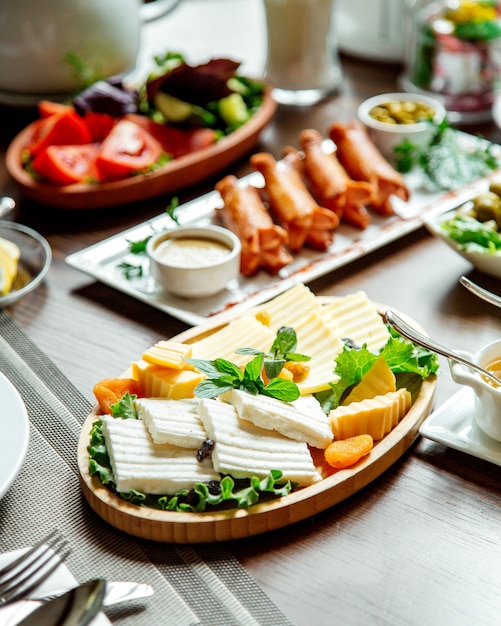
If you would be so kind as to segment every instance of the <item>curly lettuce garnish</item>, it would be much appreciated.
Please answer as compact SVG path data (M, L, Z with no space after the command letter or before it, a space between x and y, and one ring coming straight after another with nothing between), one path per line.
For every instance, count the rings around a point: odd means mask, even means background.
M330 389L316 394L317 399L326 413L338 406L348 391L361 380L363 376L372 366L381 354L397 378L397 387L407 387L412 394L412 389L419 386L423 379L437 372L439 365L438 358L436 354L404 338L392 328L388 326L390 337L379 353L371 352L365 343L361 348L354 347L346 343L341 353L337 356L334 372L339 378L336 383L330 383Z

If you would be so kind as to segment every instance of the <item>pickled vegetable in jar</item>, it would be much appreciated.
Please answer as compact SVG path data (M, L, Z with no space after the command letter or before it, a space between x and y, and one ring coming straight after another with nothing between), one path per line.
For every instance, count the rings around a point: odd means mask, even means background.
M471 123L491 120L491 110L495 95L501 81L501 3L494 0L437 0L430 2L413 2L411 41L406 62L406 69L402 81L405 90L426 93L440 98L449 113L450 122L464 122Z

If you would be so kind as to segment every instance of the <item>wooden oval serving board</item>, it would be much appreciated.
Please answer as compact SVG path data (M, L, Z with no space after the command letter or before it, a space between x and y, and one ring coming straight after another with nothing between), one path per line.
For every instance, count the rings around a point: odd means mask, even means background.
M125 204L148 199L183 188L201 181L217 173L239 158L251 151L264 127L270 122L277 108L277 104L271 94L271 88L267 88L261 106L247 123L215 144L175 159L149 174L135 176L122 180L97 184L78 183L64 186L36 182L33 178L22 166L22 153L29 142L33 131L33 124L29 125L16 136L9 146L6 155L6 166L9 173L27 197L45 204L69 210L89 210Z
M92 424L98 417L97 407L88 417L82 428L78 449L78 463L83 494L93 510L102 518L113 526L125 532L142 538L161 542L184 543L216 542L247 537L277 529L308 518L342 501L373 481L403 455L417 437L420 426L431 410L436 386L436 376L423 381L419 394L406 416L392 431L376 444L369 454L351 468L336 471L326 465L321 450L314 460L324 479L315 484L298 490L282 498L253 506L248 509L234 509L222 512L182 513L163 511L140 507L124 501L102 485L98 478L89 476L87 445ZM191 343L217 330L220 324L191 328L172 339L182 342Z

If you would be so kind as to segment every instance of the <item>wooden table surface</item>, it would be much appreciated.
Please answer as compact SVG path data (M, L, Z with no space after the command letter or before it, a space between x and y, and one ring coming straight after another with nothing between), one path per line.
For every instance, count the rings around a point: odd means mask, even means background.
M419 437L409 452L376 481L341 504L289 528L229 544L231 550L287 616L297 625L360 624L500 624L501 618L501 468ZM9 312L90 401L95 381L119 374L152 343L187 329L185 324L95 281L65 264L65 256L162 212L171 198L162 197L149 202L89 213L51 209L23 199L6 174L3 157L0 161L0 190L16 198L18 207L10 218L39 230L53 247L53 265L41 288L9 308ZM428 333L450 347L473 351L501 335L501 311L475 298L457 282L462 274L501 294L500 282L474 272L470 265L422 229L310 284L317 295L343 295L362 289L374 300L411 315ZM188 50L191 36L198 54L239 56L240 46L245 47L247 67L258 66L264 54L259 0L188 1L162 24L145 26L145 51L163 41L169 50L182 46ZM340 92L320 105L299 110L279 109L271 125L263 132L258 148L279 156L284 145L295 144L299 130L312 126L323 132L335 120L346 121L354 117L358 103L365 97L396 89L400 68L341 56L344 78ZM252 17L243 40L199 29L202 21L232 13L248 11ZM15 133L32 118L33 112L6 107L1 108L0 134L2 154ZM435 405L440 405L458 390L443 358ZM501 132L492 124L467 129L501 144ZM215 179L178 193L181 202L212 189ZM247 157L227 170L241 176L248 171Z

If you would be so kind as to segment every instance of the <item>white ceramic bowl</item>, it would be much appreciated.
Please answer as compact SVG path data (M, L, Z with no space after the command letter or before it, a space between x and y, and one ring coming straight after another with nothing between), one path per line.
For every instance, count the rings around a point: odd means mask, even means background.
M453 250L458 254L470 262L478 271L497 278L501 278L501 252L491 253L487 252L471 252L463 250L457 242L449 237L445 231L441 228L441 224L445 221L451 219L455 215L455 211L451 211L426 221L425 225L431 233L441 239Z
M45 238L36 231L24 225L5 220L0 220L0 236L18 245L21 254L18 265L18 274L10 292L0 297L0 308L13 304L21 298L35 289L42 281L49 269L52 258L51 248Z
M372 139L382 154L391 161L394 157L394 148L406 139L408 139L417 145L425 145L431 138L433 134L433 126L426 121L408 124L392 124L380 121L371 116L370 112L376 107L392 102L412 102L426 104L435 110L433 121L440 124L446 117L446 108L437 100L420 94L402 93L385 93L368 99L362 102L358 109L358 116L360 120L368 129Z
M220 292L233 280L238 277L240 268L241 243L237 236L226 228L215 226L203 226L201 227L180 227L159 233L151 237L147 245L147 253L150 259L151 272L154 279L169 292L175 295L187 298L206 297ZM227 248L228 252L218 259L209 259L211 253L209 248L202 248L200 253L192 253L193 247L186 249L181 253L185 256L181 261L175 251L164 247L169 240L196 240L215 244Z

